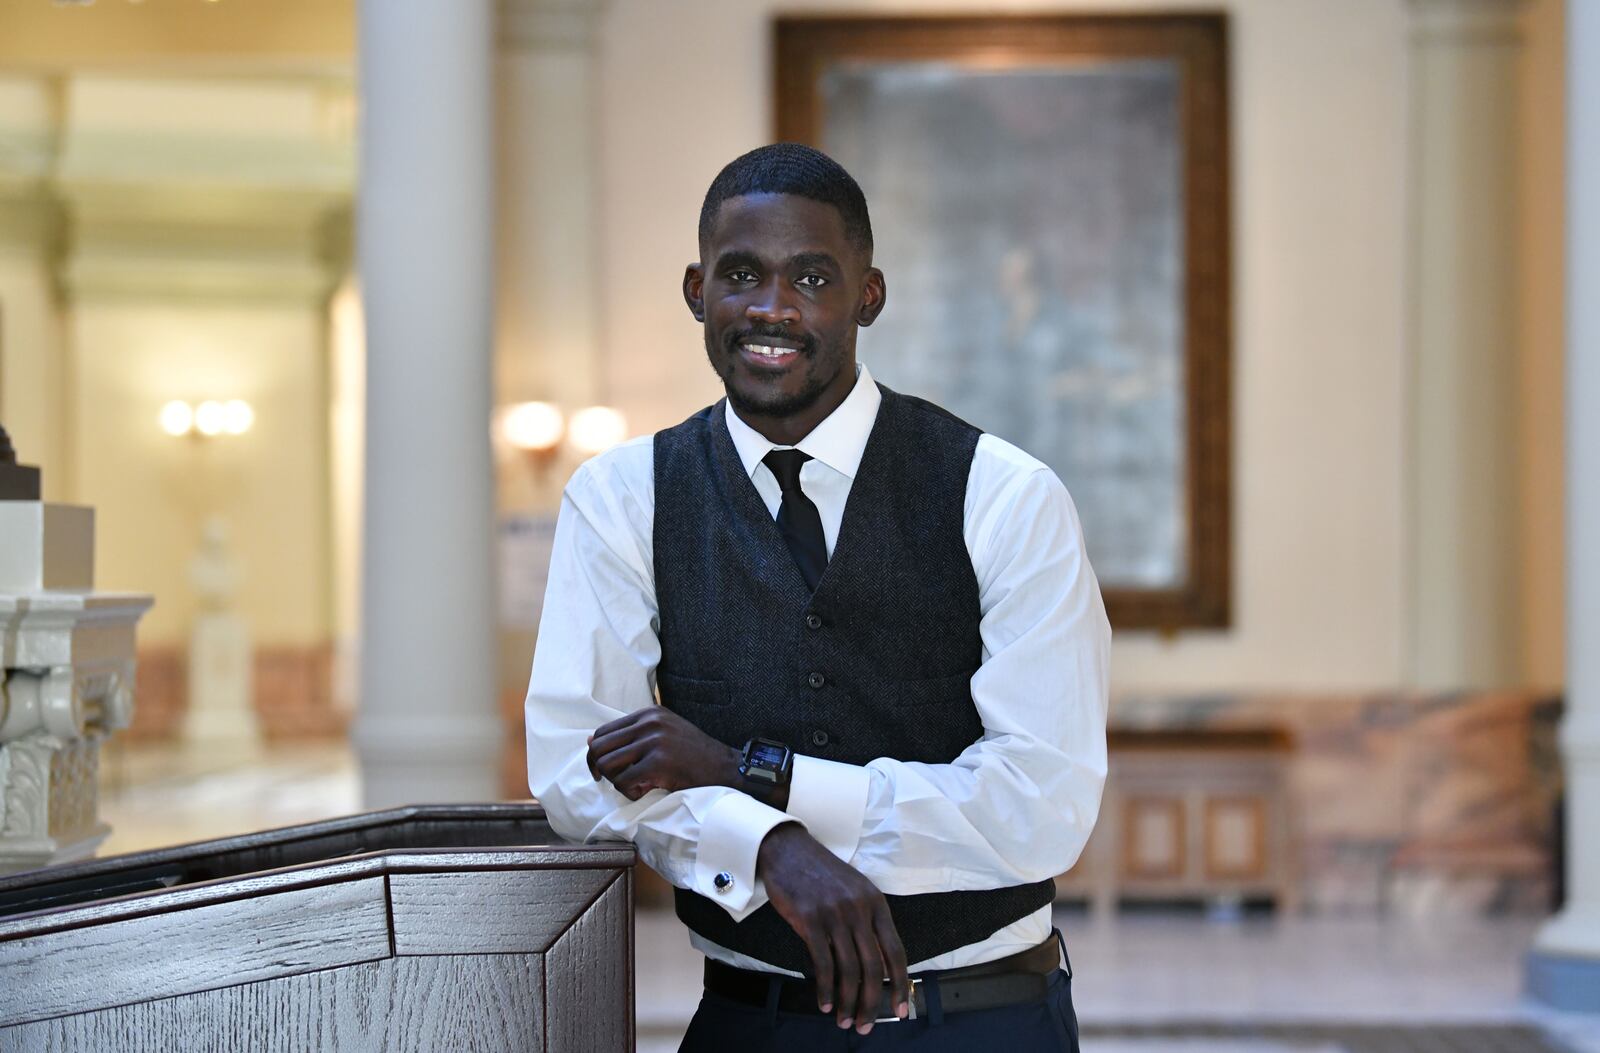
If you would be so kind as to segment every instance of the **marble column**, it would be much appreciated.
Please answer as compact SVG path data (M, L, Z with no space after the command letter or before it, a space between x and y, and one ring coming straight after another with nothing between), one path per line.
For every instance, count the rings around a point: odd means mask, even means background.
M490 0L363 0L359 8L361 163L357 240L368 333L362 581L361 698L354 734L366 806L493 798L503 732L496 712L492 556L492 471L490 446L493 219L493 24Z
M1412 113L1411 202L1414 228L1412 258L1412 453L1410 470L1411 676L1418 687L1444 689L1510 684L1519 680L1516 518L1516 190L1518 19L1521 0L1412 0Z
M1534 996L1562 1008L1600 1011L1600 648L1600 551L1594 543L1600 536L1600 299L1593 294L1600 285L1600 6L1589 0L1571 0L1567 5L1567 127L1566 412L1567 588L1567 690L1561 744L1565 770L1567 859L1565 907L1541 931L1528 967L1528 988Z

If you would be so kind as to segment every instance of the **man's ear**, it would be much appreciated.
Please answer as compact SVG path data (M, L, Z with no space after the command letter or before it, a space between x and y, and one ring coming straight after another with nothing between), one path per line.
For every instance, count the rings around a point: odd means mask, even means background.
M856 321L859 326L870 326L882 311L886 301L886 287L884 277L881 271L875 268L869 268L865 276L861 303L856 313Z
M698 261L686 266L683 282L683 296L695 320L703 323L705 319L703 286L704 282L704 268Z

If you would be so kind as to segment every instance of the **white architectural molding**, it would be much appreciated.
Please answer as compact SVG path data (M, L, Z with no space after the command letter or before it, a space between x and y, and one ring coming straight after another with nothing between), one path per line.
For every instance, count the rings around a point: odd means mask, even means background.
M19 246L57 261L59 285L73 298L121 298L321 304L346 269L355 171L352 87L336 82L286 84L86 75L66 78L0 78L0 249ZM182 116L148 120L151 107L176 108ZM72 230L70 253L58 252L63 226Z
M76 572L92 566L92 514L86 509L55 508L30 501L0 501L0 534L7 539L8 551L0 572L0 873L68 861L90 855L110 830L97 817L98 752L105 738L131 721L133 702L136 623L153 603L149 596L96 592ZM51 574L66 573L72 585L53 589ZM28 523L43 524L46 537L23 529Z

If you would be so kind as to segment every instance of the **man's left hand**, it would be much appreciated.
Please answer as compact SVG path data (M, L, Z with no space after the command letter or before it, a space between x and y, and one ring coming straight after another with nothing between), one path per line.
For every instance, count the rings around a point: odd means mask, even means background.
M699 786L733 785L741 755L738 751L716 740L675 713L655 704L598 727L589 740L586 762L596 778L606 777L625 797L635 801L653 789L672 791Z

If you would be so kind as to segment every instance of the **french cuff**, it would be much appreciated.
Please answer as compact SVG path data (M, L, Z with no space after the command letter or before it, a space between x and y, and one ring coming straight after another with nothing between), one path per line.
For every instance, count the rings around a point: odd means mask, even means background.
M867 804L871 773L866 767L835 762L809 756L795 755L793 761L787 810L790 816L800 821L815 839L842 861L848 862L854 854L861 835Z
M735 922L739 921L766 903L765 889L756 879L757 855L762 842L770 829L793 818L740 792L730 792L722 796L709 810L702 821L693 877L694 890L726 909Z

